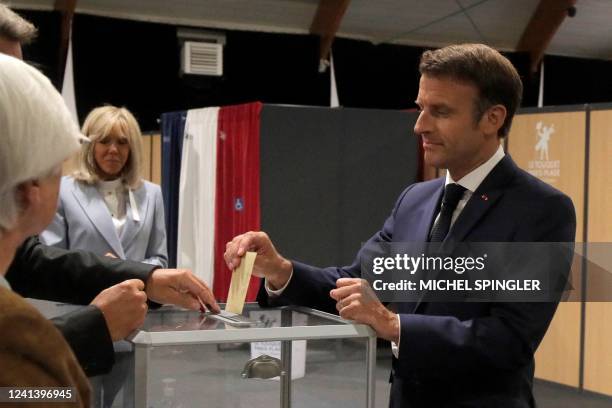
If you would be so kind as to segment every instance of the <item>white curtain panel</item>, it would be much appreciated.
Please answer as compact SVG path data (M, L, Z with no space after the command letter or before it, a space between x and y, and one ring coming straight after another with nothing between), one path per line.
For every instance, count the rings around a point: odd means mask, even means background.
M177 252L177 267L182 268L189 268L212 288L214 275L215 210L217 145L217 136L219 107L188 110L185 126L180 177L178 225Z

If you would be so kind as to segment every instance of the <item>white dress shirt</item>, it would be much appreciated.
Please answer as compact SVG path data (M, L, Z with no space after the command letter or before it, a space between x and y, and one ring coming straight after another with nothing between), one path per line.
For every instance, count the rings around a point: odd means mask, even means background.
M458 184L466 189L461 199L458 203L453 213L451 221L451 228L454 223L475 191L490 172L503 158L505 155L501 143L497 150L491 158L458 181L453 180L449 172L447 170L445 186L452 183ZM439 212L434 222L434 225L438 221L440 214Z

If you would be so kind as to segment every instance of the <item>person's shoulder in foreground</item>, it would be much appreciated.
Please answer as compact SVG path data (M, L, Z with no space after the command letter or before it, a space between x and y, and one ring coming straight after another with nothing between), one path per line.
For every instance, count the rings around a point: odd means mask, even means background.
M60 332L31 305L8 289L0 287L0 332L3 338L0 350L0 386L7 387L76 387L70 391L75 392L76 402L66 402L62 403L60 398L52 405L60 407L68 406L73 407L87 406L90 396L90 389L87 379L81 370L75 358ZM31 406L41 406L40 403L32 402Z

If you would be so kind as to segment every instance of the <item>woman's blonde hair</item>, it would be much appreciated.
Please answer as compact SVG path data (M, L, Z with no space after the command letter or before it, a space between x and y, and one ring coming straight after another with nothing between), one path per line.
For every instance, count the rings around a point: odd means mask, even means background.
M126 108L106 105L92 110L86 118L81 132L92 141L83 146L79 155L77 171L72 175L78 180L91 184L100 180L99 174L100 170L94 158L95 143L107 136L113 129L117 129L127 140L130 148L129 157L121 173L120 177L129 188L136 189L142 184L141 170L142 158L142 135L138 124L135 118Z

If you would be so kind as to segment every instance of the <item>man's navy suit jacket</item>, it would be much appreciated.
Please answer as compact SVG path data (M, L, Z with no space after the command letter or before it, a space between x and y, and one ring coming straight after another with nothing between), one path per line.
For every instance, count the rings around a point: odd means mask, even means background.
M531 407L535 405L532 393L534 369L534 353L545 334L558 303L465 303L423 302L418 305L403 303L397 305L401 323L399 358L393 358L390 407ZM447 240L470 242L574 242L576 220L573 202L565 195L522 170L506 155L487 176L469 200L447 236ZM403 191L382 228L362 248L360 253L379 242L425 242L438 211L444 187L444 178L411 185ZM345 267L318 268L295 261L292 279L280 297L269 299L262 283L258 298L261 305L296 304L336 313L335 302L329 295L339 277L361 277L359 253L354 263ZM564 265L569 269L570 259Z

